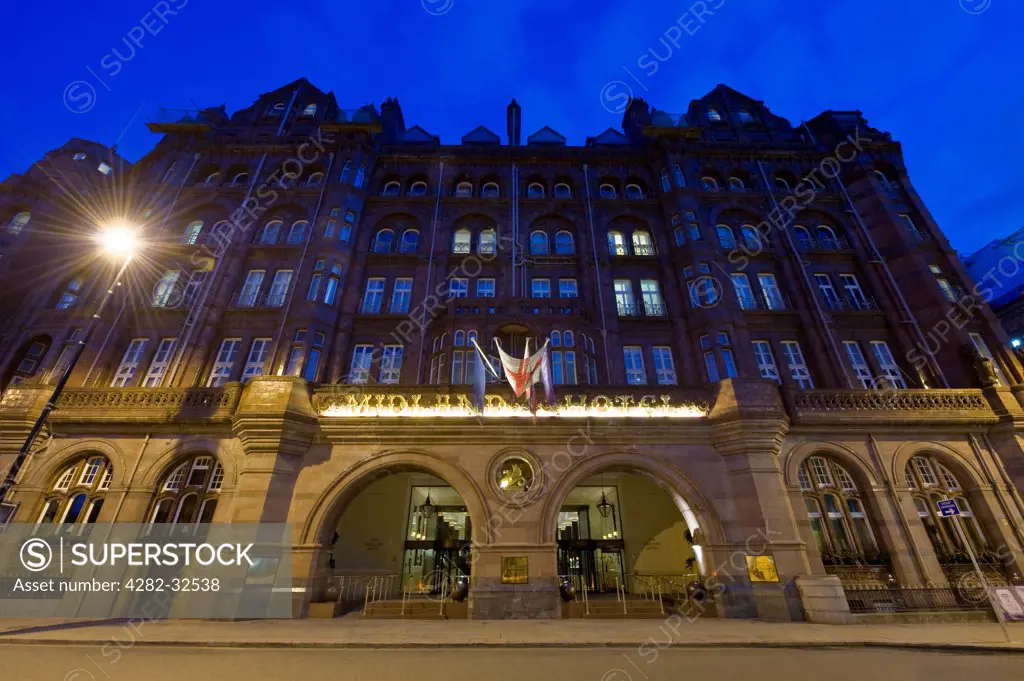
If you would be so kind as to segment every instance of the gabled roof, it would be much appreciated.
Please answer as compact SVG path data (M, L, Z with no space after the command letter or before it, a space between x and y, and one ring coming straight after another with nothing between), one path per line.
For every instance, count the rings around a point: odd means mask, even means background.
M528 145L540 145L565 146L566 142L566 138L562 135L548 126L545 126L534 133L527 138Z
M461 138L462 144L483 145L500 145L501 141L499 136L482 125L469 132Z
M598 136L594 137L588 137L585 145L589 147L596 146L621 146L630 144L628 138L623 134L613 128L608 128Z
M428 132L418 125L416 125L411 128L405 130L401 137L401 143L408 144L428 144L437 145L441 143L438 137Z

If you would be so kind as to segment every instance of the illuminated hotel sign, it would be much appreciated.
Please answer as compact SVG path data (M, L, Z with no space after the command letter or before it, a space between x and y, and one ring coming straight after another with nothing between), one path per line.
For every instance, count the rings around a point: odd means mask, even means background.
M483 413L479 414L468 394L440 394L432 395L340 391L335 393L321 393L317 395L319 414L324 417L474 417L478 416L503 418L516 417L549 417L574 418L589 417L612 418L620 417L641 418L698 418L707 415L708 404L696 402L674 402L669 395L567 395L560 401L552 405L541 404L534 415L525 403L511 403L500 395L486 395Z

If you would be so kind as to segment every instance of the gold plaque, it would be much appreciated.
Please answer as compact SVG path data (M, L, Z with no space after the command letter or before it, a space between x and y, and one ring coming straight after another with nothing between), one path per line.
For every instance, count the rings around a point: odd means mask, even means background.
M753 556L749 555L745 557L749 577L751 582L779 582L779 577L774 559L771 555L761 555Z
M504 557L503 555L501 565L501 584L524 584L528 583L528 557L523 556L511 557Z

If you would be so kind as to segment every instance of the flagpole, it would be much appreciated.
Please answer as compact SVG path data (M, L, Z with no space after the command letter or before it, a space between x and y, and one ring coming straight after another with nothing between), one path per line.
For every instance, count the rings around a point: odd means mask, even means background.
M478 353L490 372L494 377L499 378L500 376L493 366L489 361L486 354L480 347L477 342L476 338L473 338L471 342L472 342Z

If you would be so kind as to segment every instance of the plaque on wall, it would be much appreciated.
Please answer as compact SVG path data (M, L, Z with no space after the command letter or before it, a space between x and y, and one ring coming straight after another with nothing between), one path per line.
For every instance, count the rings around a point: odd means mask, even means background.
M753 556L749 555L745 556L748 573L749 578L751 582L779 582L779 577L773 556L767 555L761 555Z
M501 560L501 584L524 584L528 583L528 557L523 556L509 557L503 556Z

